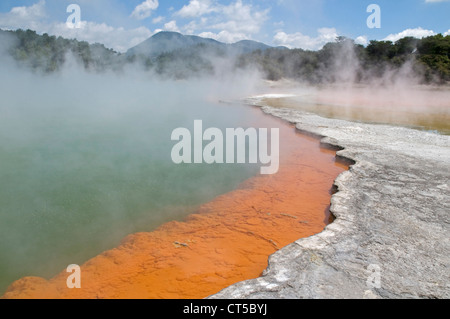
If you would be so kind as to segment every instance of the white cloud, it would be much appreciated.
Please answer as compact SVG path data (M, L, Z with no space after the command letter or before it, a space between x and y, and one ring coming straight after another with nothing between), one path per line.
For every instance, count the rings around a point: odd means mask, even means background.
M15 16L19 18L25 19L34 18L40 18L45 17L45 0L40 0L39 2L28 7L24 6L20 7L16 7L12 8L10 13Z
M147 18L151 16L152 12L152 11L156 10L159 6L159 4L158 0L146 0L135 8L131 15L133 17L137 19L142 20Z
M255 34L259 32L263 24L268 18L268 10L258 11L254 11L252 6L243 4L241 0L236 1L236 2L224 7L222 7L221 11L222 17L221 21L215 24L211 25L211 28L218 30L225 31L232 33L243 33L249 35Z
M199 28L200 28L198 23L194 20L183 26L183 32L186 34L194 35Z
M169 22L164 25L164 30L167 31L178 32L180 31L175 20L173 20Z
M5 29L13 30L21 28L26 29L37 29L46 17L45 8L45 0L38 1L39 2L28 7L25 6L12 8L9 13L4 13L0 14L0 28Z
M180 10L174 13L175 16L183 18L192 18L191 22L179 28L185 33L190 34L197 34L201 36L213 38L223 42L232 43L244 39L251 39L252 36L259 33L263 25L268 19L269 9L264 10L260 10L250 4L243 3L243 0L237 0L226 5L213 0L190 0L188 5L183 6Z
M407 29L399 33L395 34L391 34L387 36L384 40L385 41L390 41L395 42L405 37L412 37L421 39L422 38L435 35L436 34L435 32L431 30L427 30L420 27L419 28L411 29Z
M119 52L125 52L130 48L137 45L152 36L152 32L148 29L144 27L137 28L128 30L121 27L116 28L103 23L99 24L92 22L82 21L80 29L68 28L65 23L55 24L48 27L45 32L50 34L67 38L75 38L81 41L86 41L90 43L100 43Z
M189 4L182 7L179 11L174 14L176 15L185 18L191 17L189 18L199 17L205 14L218 11L217 10L217 8L213 6L210 0L190 0Z
M165 20L165 17L161 16L159 16L155 18L153 20L152 18L152 23L155 24L159 23Z
M450 28L448 31L443 34L445 36L449 36L450 34Z
M365 46L369 44L369 42L367 36L360 36L355 39L355 43L361 45Z
M228 43L234 43L243 40L248 39L246 35L242 33L231 33L225 30L218 33L208 32L204 32L199 34L200 37L209 38L211 38L221 42Z
M35 31L39 34L47 33L51 35L60 36L71 39L75 38L81 41L86 41L90 43L101 43L108 47L120 52L124 52L130 48L140 43L150 37L152 33L149 29L142 27L127 30L121 27L113 27L103 23L98 23L85 21L81 21L80 28L69 28L65 22L47 22L46 19L45 1L42 0L28 7L13 7L9 13L0 14L0 28L12 30L19 29L31 29Z
M450 0L425 0L426 3L434 3L445 2L449 2Z
M303 34L299 32L291 34L286 33L281 31L276 33L274 37L274 42L276 45L285 46L289 48L299 48L309 50L317 50L321 49L324 45L330 42L334 42L338 36L337 32L335 28L322 28L317 30L318 34L316 37L311 37Z

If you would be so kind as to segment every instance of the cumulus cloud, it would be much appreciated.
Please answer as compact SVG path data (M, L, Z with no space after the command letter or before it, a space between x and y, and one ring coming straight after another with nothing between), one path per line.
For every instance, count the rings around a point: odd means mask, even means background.
M232 33L239 33L254 34L259 32L263 23L268 19L268 9L261 11L255 11L251 5L247 5L243 4L241 0L236 1L236 2L222 8L221 12L224 20L211 26L212 28L220 30L224 30L228 31Z
M431 30L427 30L420 27L419 28L411 29L407 29L399 33L395 34L391 34L387 36L384 40L386 41L390 41L395 42L405 37L412 37L421 39L422 38L435 35L436 34L435 32Z
M158 16L158 17L152 19L152 23L155 24L159 23L165 20L166 19L162 16Z
M355 39L355 43L361 45L365 46L369 44L369 40L368 40L367 36L360 36Z
M42 0L37 3L27 7L26 6L16 7L12 8L10 12L6 13L0 14L0 28L9 30L13 30L21 28L25 25L27 28L34 29L38 28L42 22L46 17L45 7L46 1Z
M45 6L46 2L42 0L28 7L14 7L7 13L0 14L0 28L9 30L24 29L31 29L40 34L47 33L51 35L60 36L67 38L74 38L92 43L101 43L108 47L120 52L124 52L130 48L142 42L152 35L151 31L145 27L140 27L132 29L126 29L122 27L113 27L103 23L98 23L87 21L81 21L80 28L69 28L65 22L50 22L46 21L47 15Z
M190 18L199 17L205 14L207 14L213 12L217 12L217 7L213 6L212 2L209 0L190 0L188 4L182 7L183 8L174 14L184 18Z
M312 37L305 35L300 32L289 34L282 31L276 33L274 37L274 42L276 45L285 46L289 48L299 48L307 50L317 50L321 49L324 45L330 42L334 42L338 36L337 32L335 28L321 28L317 30L318 34L316 37Z
M208 32L203 32L199 34L200 37L209 38L211 38L221 42L228 43L234 43L243 40L248 39L246 35L242 33L232 33L228 31L225 30L218 33Z
M146 0L135 8L131 15L133 17L139 20L142 20L147 18L151 16L152 12L152 11L156 10L159 6L159 4L158 0Z
M130 48L137 45L150 37L153 33L145 27L141 27L128 30L122 27L113 27L103 23L99 24L93 22L81 21L81 28L68 28L65 23L55 24L48 26L45 30L46 33L67 38L75 38L81 41L86 41L90 43L100 43L119 52L125 52Z
M251 39L252 36L259 33L263 25L268 19L269 9L261 10L250 4L243 3L243 0L238 0L225 5L209 0L190 0L189 4L184 6L178 11L174 15L181 18L194 18L189 23L181 28L183 32L191 34L195 33L221 41L229 43L238 41L244 39Z
M30 18L40 18L45 17L45 0L44 0L39 1L39 2L28 7L24 6L20 7L16 7L12 8L11 13L13 15L17 18L18 17L27 19Z
M169 22L164 25L164 30L167 31L178 32L180 31L175 20L173 20Z

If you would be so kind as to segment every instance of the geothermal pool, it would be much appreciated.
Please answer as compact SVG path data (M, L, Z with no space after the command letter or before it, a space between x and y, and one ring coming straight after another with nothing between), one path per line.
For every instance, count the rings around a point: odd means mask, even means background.
M349 167L336 161L334 150L322 148L318 140L300 135L293 126L264 114L256 107L218 103L195 85L167 83L153 89L146 81L118 82L107 80L93 86L78 83L78 87L65 86L65 82L55 81L37 89L30 84L27 96L8 95L1 107L0 130L0 175L2 179L0 217L0 275L2 292L16 279L27 277L14 283L5 297L33 298L204 298L236 282L258 277L266 267L269 255L298 239L320 233L330 221L329 206L334 178ZM174 165L170 158L173 143L170 138L172 130L179 127L191 127L195 119L202 119L206 126L221 128L235 127L280 128L280 171L274 175L259 175L259 165ZM81 264L83 289L67 290L65 268L70 264Z
M342 87L336 86L307 88L301 90L289 88L282 90L288 94L276 96L261 96L264 105L275 107L291 108L313 113L324 117L376 124L385 124L408 127L424 131L431 131L450 136L450 87L444 87L437 88L421 86L406 86L383 88L358 86Z
M161 83L156 87L149 81L116 79L82 75L77 79L40 78L28 76L3 84L1 89L0 124L0 294L15 280L25 276L51 276L73 263L80 264L107 249L115 247L126 235L141 231L151 231L165 222L181 219L194 212L199 205L236 188L239 184L257 173L259 168L255 165L175 165L171 160L171 131L178 127L190 127L195 119L203 119L206 125L217 127L236 127L248 125L251 114L246 108L237 106L229 107L208 101L199 86L173 83Z

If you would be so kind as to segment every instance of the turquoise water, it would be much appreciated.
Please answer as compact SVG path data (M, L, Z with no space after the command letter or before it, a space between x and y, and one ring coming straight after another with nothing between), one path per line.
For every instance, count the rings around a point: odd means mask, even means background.
M40 78L22 75L1 85L0 126L0 294L15 280L24 276L41 276L49 278L72 264L80 264L107 249L114 247L128 234L143 231L151 231L165 222L176 219L181 220L195 210L197 206L233 189L244 180L257 174L259 167L244 165L174 165L170 157L172 147L171 134L174 129L180 127L192 128L194 119L202 119L205 127L244 127L251 122L250 109L234 105L221 105L215 102L215 86L207 83L157 83L146 80L80 75L73 77Z

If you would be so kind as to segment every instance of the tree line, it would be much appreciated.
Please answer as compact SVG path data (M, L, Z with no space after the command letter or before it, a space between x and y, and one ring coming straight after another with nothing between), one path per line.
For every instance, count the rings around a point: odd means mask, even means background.
M406 37L395 42L387 41L371 41L366 47L356 44L353 40L343 37L338 37L334 43L328 43L320 51L308 51L300 49L285 50L271 49L264 51L257 51L240 57L237 64L241 67L252 64L258 66L267 76L271 80L278 80L282 78L288 78L300 80L312 83L327 83L339 81L352 81L358 83L367 81L374 78L385 79L390 76L401 75L415 77L421 83L427 84L436 83L443 84L450 81L450 37L439 34L421 39Z
M444 84L450 82L450 37L439 34L421 39L406 37L395 42L387 41L372 41L366 46L358 45L351 39L339 36L335 42L326 44L321 50L313 51L299 49L271 48L233 56L230 69L258 68L270 81L285 78L316 84L346 81L362 83L374 78L382 80L395 76L410 76L425 84ZM138 64L141 69L163 76L181 79L194 76L215 75L214 61L218 58L225 58L228 53L214 47L203 44L163 53L155 57L141 55L137 56L117 53L101 44L91 44L73 39L66 39L45 34L41 35L31 30L18 30L16 31L0 31L0 38L10 37L10 44L6 52L20 65L27 67L36 72L50 73L57 72L71 59L89 71L100 72L110 70L119 71L131 64Z
M0 31L0 39L6 43L6 53L14 59L19 66L26 67L37 72L50 73L58 71L67 63L69 59L73 59L76 64L81 64L86 70L100 71L115 67L117 67L117 52L107 48L101 44L90 44L84 41L79 41L74 39L70 40L61 37L51 36L47 34L39 35L34 31L30 30L19 30L15 31Z

